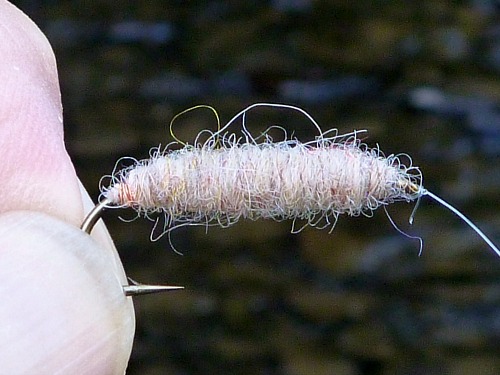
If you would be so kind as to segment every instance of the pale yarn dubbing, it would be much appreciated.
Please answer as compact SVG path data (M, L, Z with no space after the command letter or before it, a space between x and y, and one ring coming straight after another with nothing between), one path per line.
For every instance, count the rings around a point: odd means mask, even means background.
M400 200L411 201L418 197L418 192L407 187L420 185L420 171L415 167L402 165L398 156L385 157L376 149L369 149L356 142L340 143L322 140L313 145L292 141L234 144L191 146L187 146L180 150L157 153L150 158L119 172L113 179L114 183L102 193L115 205L134 207L139 213L165 212L169 224L205 222L229 225L242 218L255 220L265 218L277 220L292 219L305 219L312 226L322 219L333 224L340 213L355 216L362 214L368 215L381 205Z

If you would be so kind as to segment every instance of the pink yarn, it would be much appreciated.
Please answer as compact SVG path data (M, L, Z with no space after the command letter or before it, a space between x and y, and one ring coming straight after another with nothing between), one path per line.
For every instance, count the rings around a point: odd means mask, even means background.
M142 214L164 211L170 225L189 222L218 223L223 227L236 222L241 218L256 220L261 218L278 220L293 219L305 219L309 225L315 225L324 218L326 225L335 222L339 214L347 214L351 216L370 215L376 208L399 200L410 201L418 197L418 190L408 188L419 186L421 177L418 168L404 165L398 156L383 157L379 150L366 148L355 139L341 143L321 138L313 145L291 141L236 144L223 140L202 145L188 146L176 151L157 152L149 159L141 161L114 176L112 186L103 191L103 196L115 205L132 207Z

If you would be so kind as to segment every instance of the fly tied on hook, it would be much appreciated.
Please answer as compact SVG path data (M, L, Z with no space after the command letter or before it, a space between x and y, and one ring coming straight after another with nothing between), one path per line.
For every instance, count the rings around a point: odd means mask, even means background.
M355 130L346 134L339 134L336 128L323 131L316 121L303 109L291 105L271 103L256 103L239 112L222 127L217 112L210 106L197 106L180 113L199 108L209 108L216 114L217 131L202 130L191 145L175 137L170 123L171 136L176 140L163 149L159 147L151 151L149 158L142 160L127 157L120 159L111 175L103 177L110 180L109 185L101 187L100 203L85 218L81 228L89 234L105 208L132 208L140 216L150 219L156 214L164 215L163 231L156 239L182 226L196 225L228 227L242 219L292 220L292 233L296 233L309 226L319 229L329 227L331 233L340 215L359 216L371 216L376 209L398 201L417 202L408 221L412 222L421 198L428 197L445 207L461 219L480 236L496 255L500 256L500 250L484 232L456 208L424 187L422 173L407 153L386 155L377 147L371 148L358 138L362 130ZM319 133L312 141L302 142L287 133L283 127L273 126L257 137L252 136L246 125L246 115L254 107L268 107L294 110L305 116ZM123 286L125 295L130 296L180 289L176 286L144 285L130 280L131 284ZM239 117L242 122L241 135L227 130ZM283 131L283 140L274 140L270 133L273 129ZM423 246L421 238L404 234L388 216L395 229L407 237L420 240L420 255ZM120 170L119 163L125 159L133 159L133 164ZM302 228L295 228L296 219L306 221Z

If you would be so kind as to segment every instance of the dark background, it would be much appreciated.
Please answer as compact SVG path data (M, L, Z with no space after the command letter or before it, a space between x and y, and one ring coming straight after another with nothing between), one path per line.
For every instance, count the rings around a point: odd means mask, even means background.
M309 0L241 1L25 1L14 2L34 19L50 39L57 56L64 104L67 147L83 182L95 200L99 196L98 179L111 172L119 156L148 157L149 148L172 141L167 127L173 115L196 104L210 104L217 109L224 123L250 103L265 101L301 105L326 129L337 127L341 133L367 128L366 142L373 147L377 145L387 154L406 152L423 171L425 187L455 204L499 243L500 131L500 5L498 1L313 1ZM342 374L500 374L500 260L466 225L442 207L424 197L413 227L406 225L413 206L401 202L389 207L390 215L404 231L424 238L424 254L418 258L418 243L396 233L381 209L371 218L341 218L332 234L309 228L297 235L290 234L291 222L241 222L229 229L193 227L174 230L171 240L184 257L173 252L166 238L150 243L151 223L141 218L131 223L120 222L118 216L133 217L133 212L109 210L105 217L129 276L142 282L185 285L185 291L136 298L137 332L128 374ZM280 124L302 140L315 136L313 127L297 113L257 109L247 120L255 135L270 125ZM176 136L191 143L201 129L215 129L215 121L209 110L198 110L183 117L176 123Z

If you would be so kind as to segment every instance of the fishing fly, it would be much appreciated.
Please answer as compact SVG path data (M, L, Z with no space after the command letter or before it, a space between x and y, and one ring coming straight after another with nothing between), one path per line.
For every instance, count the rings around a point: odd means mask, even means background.
M156 214L165 214L164 226L160 236L184 225L216 225L226 228L242 219L292 220L292 232L298 232L307 226L333 229L340 214L371 216L376 209L398 201L417 202L410 218L411 224L420 199L427 196L447 208L471 227L499 257L500 250L475 224L456 208L424 187L421 170L412 164L412 159L406 154L385 156L378 148L370 148L359 139L360 130L339 136L337 129L324 132L310 114L298 107L284 104L256 103L239 112L222 128L217 112L210 106L199 106L188 109L175 116L170 125L171 133L175 140L163 149L154 149L147 160L134 160L132 165L119 171L117 166L110 176L105 176L110 184L101 187L100 203L89 213L81 227L89 234L105 208L133 208L139 216L151 218ZM304 143L287 135L283 128L284 139L276 142L267 131L258 137L252 137L245 124L247 112L256 107L270 107L294 110L305 116L319 132L315 139ZM219 125L217 131L202 130L191 146L179 140L172 131L173 121L180 115L200 107L209 108L214 112ZM165 290L174 290L180 287L149 286L135 283L124 287L126 296ZM228 128L239 118L243 119L241 135L229 132ZM420 240L420 253L422 249L422 239L405 234L399 229L388 215L390 221L401 234ZM295 229L296 220L305 220L305 226Z

